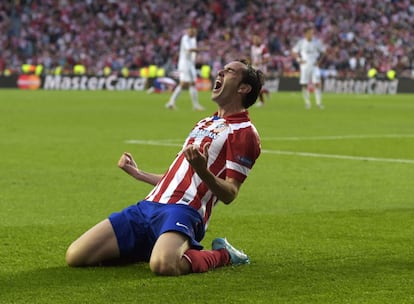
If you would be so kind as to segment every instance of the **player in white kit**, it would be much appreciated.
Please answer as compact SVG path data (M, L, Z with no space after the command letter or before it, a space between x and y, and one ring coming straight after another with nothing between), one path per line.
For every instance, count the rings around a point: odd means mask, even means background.
M316 105L321 109L323 109L321 86L321 77L319 65L326 49L325 45L318 39L314 38L314 29L311 27L307 27L304 33L304 37L298 41L292 50L293 57L297 60L300 65L300 84L302 87L302 92L305 103L307 109L311 108L309 85L312 84L314 88Z
M166 103L166 108L171 109L176 109L176 100L178 96L179 96L183 89L189 89L189 91L194 110L201 111L205 109L200 105L198 98L198 93L196 87L196 81L197 77L195 63L196 57L196 53L207 49L203 48L197 48L197 42L196 38L197 30L193 27L187 28L187 33L182 36L180 44L179 58L178 63L179 79L180 81L178 86L174 90L167 104Z
M266 77L267 73L267 64L270 57L270 54L266 46L258 35L254 35L252 38L252 44L250 52L251 63L254 68L259 69L263 72ZM264 86L259 94L259 100L256 104L256 106L263 106L265 102L264 95L270 93Z

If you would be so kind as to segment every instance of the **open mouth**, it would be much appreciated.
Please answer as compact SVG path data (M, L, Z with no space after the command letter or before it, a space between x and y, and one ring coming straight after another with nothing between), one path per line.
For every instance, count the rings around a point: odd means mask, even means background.
M215 92L219 91L222 86L222 82L220 80L216 79L213 90Z

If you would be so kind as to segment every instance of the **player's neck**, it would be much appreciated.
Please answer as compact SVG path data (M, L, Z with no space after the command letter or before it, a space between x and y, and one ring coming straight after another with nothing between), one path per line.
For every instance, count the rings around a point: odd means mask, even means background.
M218 116L220 117L224 117L239 113L244 112L247 110L239 105L232 104L228 104L218 109Z

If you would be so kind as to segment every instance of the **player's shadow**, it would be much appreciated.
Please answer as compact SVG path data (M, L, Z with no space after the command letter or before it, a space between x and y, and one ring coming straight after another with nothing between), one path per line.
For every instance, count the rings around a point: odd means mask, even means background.
M150 271L147 263L141 263L120 267L96 267L72 268L67 266L55 267L12 273L0 273L0 298L10 296L24 299L25 295L44 294L48 292L55 293L69 293L75 291L84 292L107 285L108 281L114 280L128 284L135 281L137 282L155 277Z

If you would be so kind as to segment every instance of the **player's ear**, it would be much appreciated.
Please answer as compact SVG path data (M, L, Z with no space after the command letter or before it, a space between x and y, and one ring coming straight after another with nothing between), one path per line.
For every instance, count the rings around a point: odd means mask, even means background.
M246 94L250 93L250 92L252 89L251 85L245 83L241 83L243 84L240 84L238 89L238 93Z

